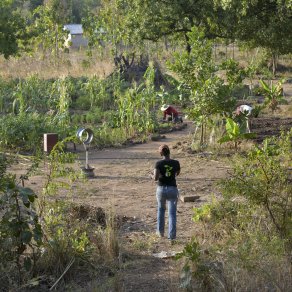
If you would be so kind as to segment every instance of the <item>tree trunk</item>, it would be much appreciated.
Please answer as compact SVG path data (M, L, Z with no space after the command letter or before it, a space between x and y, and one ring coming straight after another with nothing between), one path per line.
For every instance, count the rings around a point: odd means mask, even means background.
M202 123L201 126L201 134L200 141L200 145L203 145L204 141L204 123Z
M272 55L272 72L273 76L275 76L277 67L277 56L274 52Z
M185 34L186 46L186 50L189 54L191 51L191 47L189 42L189 38L186 32Z

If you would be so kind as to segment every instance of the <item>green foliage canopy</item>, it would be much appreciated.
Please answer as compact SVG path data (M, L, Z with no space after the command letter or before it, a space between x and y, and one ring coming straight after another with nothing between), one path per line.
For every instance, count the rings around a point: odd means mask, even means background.
M218 5L225 9L229 24L229 29L233 29L235 31L234 36L237 39L246 43L251 47L262 47L275 54L286 54L292 52L292 5L290 0L271 0L239 1L221 0Z
M19 41L25 38L25 22L20 13L15 6L15 0L1 0L0 3L0 54L3 54L5 58L7 58L12 55L16 55L20 50L20 46Z
M177 0L171 1L167 0L163 1L147 0L102 0L100 9L98 13L98 19L99 25L105 29L109 35L116 35L116 42L122 39L124 43L138 44L146 40L150 40L156 42L166 36L186 41L187 46L187 50L190 50L188 34L194 25L204 31L206 38L212 39L216 38L238 40L247 43L252 47L263 47L277 54L285 54L291 52L292 43L292 23L291 18L292 12L291 1L285 0L269 0L241 1L209 0L205 1L199 0Z
M70 6L64 1L52 0L47 2L47 4L40 6L34 10L34 14L35 20L31 28L34 35L32 42L38 49L40 45L44 50L48 50L54 53L55 57L58 58L59 50L63 48L65 44L65 41L68 36L68 32L64 30L64 24L69 20L70 12Z

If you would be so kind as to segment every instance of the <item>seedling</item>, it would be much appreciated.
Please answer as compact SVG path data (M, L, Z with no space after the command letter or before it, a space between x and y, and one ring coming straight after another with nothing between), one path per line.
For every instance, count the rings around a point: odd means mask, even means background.
M226 130L227 134L217 141L219 142L217 143L234 142L234 147L237 152L238 149L238 145L241 140L246 139L250 139L255 137L255 134L253 133L242 133L238 124L230 118L227 118L226 126Z

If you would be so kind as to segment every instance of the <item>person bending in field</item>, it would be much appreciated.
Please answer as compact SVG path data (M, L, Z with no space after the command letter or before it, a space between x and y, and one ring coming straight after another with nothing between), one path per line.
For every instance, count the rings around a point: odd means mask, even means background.
M251 131L251 126L250 117L252 113L253 108L250 106L245 104L237 107L235 113L235 119L243 130L246 132L250 133Z
M163 120L166 121L171 121L175 123L180 122L182 123L183 121L181 117L179 115L178 111L173 107L169 105L164 104L161 108L161 110L163 113Z
M239 115L241 113L246 114L244 115L250 116L252 112L253 108L251 106L247 105L243 104L245 105L242 105L238 106L236 110L236 114Z
M153 174L151 174L151 178L157 182L156 196L158 205L157 216L157 229L156 234L160 237L164 237L165 220L166 202L168 202L168 239L173 240L176 238L176 223L177 203L179 194L176 182L176 178L180 173L180 165L179 161L170 158L170 151L168 145L161 145L159 148L159 152L163 159L156 162L155 167Z

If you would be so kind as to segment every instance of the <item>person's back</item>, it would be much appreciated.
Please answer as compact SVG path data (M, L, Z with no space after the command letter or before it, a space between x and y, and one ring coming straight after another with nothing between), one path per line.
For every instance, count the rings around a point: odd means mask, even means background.
M180 168L179 162L178 161L173 159L170 159L166 160L164 159L157 162L155 168L158 169L159 169L160 175L159 179L158 180L158 185L163 186L163 185L168 186L176 186L176 174Z
M174 107L170 106L168 106L168 108L163 112L167 115L169 115L173 117L177 117L178 116L178 112Z
M152 177L157 183L156 196L158 205L157 220L157 234L162 237L164 236L165 214L166 206L166 202L168 202L169 221L168 238L172 240L176 238L176 213L178 197L179 194L176 183L176 176L180 174L180 165L179 161L170 158L170 151L168 145L161 145L159 148L159 152L163 159L156 162L154 172Z
M179 123L178 122L182 123L183 121L182 117L180 116L178 111L172 106L164 104L161 108L161 111L163 111L163 120L166 121L171 121L175 123ZM168 115L168 119L167 117Z

